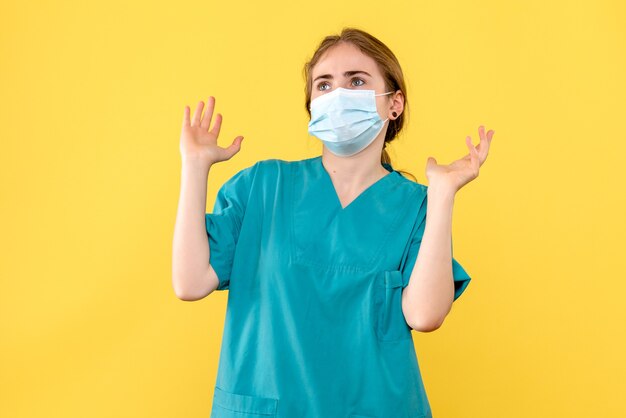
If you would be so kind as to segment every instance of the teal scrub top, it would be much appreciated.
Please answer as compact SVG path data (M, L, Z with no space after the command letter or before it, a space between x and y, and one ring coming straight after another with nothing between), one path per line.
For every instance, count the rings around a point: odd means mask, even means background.
M401 293L408 283L420 246L426 219L427 186L411 181L387 164L382 165L390 172L364 191L343 209L320 156L297 161L274 159L262 160L239 171L223 184L217 194L213 212L205 215L211 262L219 280L218 290L229 290L223 336L210 418L276 417L289 418L414 418L432 416L415 351L410 328L401 311ZM454 301L462 294L471 279L461 265L452 257L452 268L455 288Z

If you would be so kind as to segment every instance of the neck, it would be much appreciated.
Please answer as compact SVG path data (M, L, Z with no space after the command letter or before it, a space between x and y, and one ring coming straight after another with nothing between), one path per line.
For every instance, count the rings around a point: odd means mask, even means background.
M336 185L350 189L354 188L359 189L363 185L370 184L391 173L386 168L382 166L380 159L381 151L373 147L368 148L350 157L341 157L337 156L325 148L323 149L322 160L324 166Z

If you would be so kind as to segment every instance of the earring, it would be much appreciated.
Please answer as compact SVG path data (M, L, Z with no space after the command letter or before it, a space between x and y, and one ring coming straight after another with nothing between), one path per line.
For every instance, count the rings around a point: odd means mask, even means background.
M395 117L397 117L397 113L394 111L393 110L392 115Z

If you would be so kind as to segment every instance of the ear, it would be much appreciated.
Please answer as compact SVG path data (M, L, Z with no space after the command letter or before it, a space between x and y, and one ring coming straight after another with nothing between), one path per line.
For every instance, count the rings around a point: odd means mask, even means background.
M388 112L388 118L391 120L395 120L401 115L404 110L404 96L401 90L397 90L391 97L391 105Z

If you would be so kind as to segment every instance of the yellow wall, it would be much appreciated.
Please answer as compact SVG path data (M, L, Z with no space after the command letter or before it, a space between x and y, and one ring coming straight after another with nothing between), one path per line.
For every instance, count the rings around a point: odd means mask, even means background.
M435 417L626 417L626 327L624 253L626 198L624 191L626 143L626 8L623 1L427 2L423 1L295 2L193 2L59 1L3 2L0 8L0 188L1 194L0 417L208 417L215 378L227 297L224 291L192 304L176 299L171 284L171 243L180 183L179 135L183 109L214 94L224 119L219 143L225 146L239 133L245 136L241 152L230 161L213 167L209 180L207 208L211 208L219 185L238 170L262 158L300 159L320 154L320 141L307 135L301 67L322 37L350 24L369 31L391 47L402 63L408 82L411 117L406 134L391 147L395 168L409 170L423 182L427 156L446 163L466 154L465 135L476 137L479 123L496 132L488 159L478 178L457 194L453 225L454 254L474 279L440 329L433 333L413 333L420 364Z

